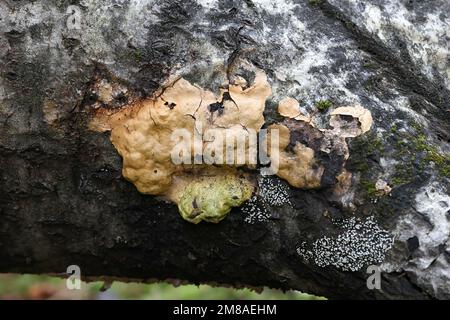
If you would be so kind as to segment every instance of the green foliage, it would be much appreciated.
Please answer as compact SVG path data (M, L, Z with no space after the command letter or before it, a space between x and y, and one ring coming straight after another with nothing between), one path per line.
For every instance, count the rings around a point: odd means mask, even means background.
M316 108L321 112L325 112L327 110L332 106L332 102L329 100L320 100L315 103Z
M206 285L184 285L176 288L169 284L164 283L148 285L136 284L115 283L111 288L120 296L129 299L140 299L138 298L150 299L230 299L234 300L239 299L282 299L309 300L315 300L321 298L301 293L292 291L283 294L281 291L266 289L260 294L248 289L235 289L219 287L213 287Z
M278 290L266 289L260 294L248 289L236 289L220 287L213 287L206 285L194 286L196 285L184 285L176 287L170 284L164 283L146 284L134 283L114 282L110 288L103 293L99 292L103 286L103 282L82 283L81 290L67 290L65 286L66 279L48 276L30 275L0 274L0 299L10 298L11 299L52 298L67 299L97 299L101 298L124 299L240 299L284 299L307 300L325 299L318 297L294 291L289 291L285 293Z

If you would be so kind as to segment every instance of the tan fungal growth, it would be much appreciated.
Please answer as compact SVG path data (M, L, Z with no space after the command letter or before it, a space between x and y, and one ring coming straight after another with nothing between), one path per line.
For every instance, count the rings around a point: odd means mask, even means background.
M271 150L269 147L268 153L278 169L277 175L287 181L291 185L295 187L308 189L321 187L321 178L324 168L317 163L314 154L315 154L314 150L297 141L296 141L292 151L288 151L286 150L290 142L290 132L288 127L278 124L274 124L269 127L269 136L273 129L278 130L279 136L279 149Z
M349 190L351 186L352 182L352 173L348 171L344 168L340 174L336 177L337 179L337 183L333 190L334 194L335 195L339 197L344 196Z
M217 96L212 92L199 87L182 78L176 79L161 89L152 97L128 106L120 110L97 109L95 116L90 123L90 128L99 131L111 130L111 141L123 159L123 176L135 185L141 193L166 196L179 205L180 212L185 219L195 223L201 220L216 222L220 220L219 216L227 214L233 206L239 205L250 197L248 193L248 183L244 183L238 171L227 171L229 178L225 179L219 174L211 175L207 165L215 163L235 167L246 164L255 166L257 161L249 156L241 163L237 156L230 159L224 158L226 153L222 138L244 139L244 149L257 148L250 143L250 130L259 131L264 123L263 113L266 99L272 93L265 73L258 69L254 69L255 79L249 87L244 79L239 78L237 83L230 84ZM190 212L185 200L190 197L194 197L202 190L210 193L199 194L198 208ZM201 155L207 154L213 163L208 163ZM236 143L230 144L236 151L242 144ZM243 151L244 156L252 153L247 150ZM241 193L237 192L242 186L246 186ZM195 168L195 175L187 174ZM215 208L216 212L206 212ZM226 185L230 191L223 190ZM228 199L225 203L222 196ZM178 163L177 159L184 160Z
M110 83L103 83L99 86L98 93L99 101L103 102L104 103L110 103L113 99L113 89Z
M281 100L278 105L278 110L279 114L285 117L290 118L301 121L310 122L311 122L311 118L302 114L299 108L299 103L296 99L288 97Z
M353 107L340 107L332 111L331 114L330 125L338 132L340 136L345 137L356 137L370 130L373 122L371 114L368 110L358 105ZM344 120L345 117L353 119L350 121L348 120Z
M381 179L378 179L375 184L375 189L379 192L386 195L390 193L392 189L388 184L387 182Z
M299 103L296 99L288 97L280 101L278 107L278 111L282 116L290 118L294 118L298 116L300 113L299 107Z
M265 72L245 63L244 67L255 76L251 82L238 75L229 76L229 81L216 93L198 86L183 78L171 79L150 98L130 103L120 108L97 105L94 116L89 124L90 129L102 132L111 130L111 141L123 159L122 175L135 185L140 193L162 196L176 203L183 218L192 223L203 221L220 222L231 210L251 198L254 188L254 175L244 173L243 167L250 169L257 168L257 136L265 122L263 114L266 100L272 93ZM285 98L279 102L278 112L286 118L282 123L269 125L266 144L262 145L271 161L270 168L275 167L274 173L294 187L308 189L339 185L341 194L350 188L352 174L345 171L344 164L348 157L348 149L345 138L357 136L369 130L373 120L369 111L359 106L338 108L331 113L330 125L333 129L320 129L315 126L312 118L301 113L298 101L292 98ZM95 89L101 102L114 104L114 97L124 90L122 86L100 82ZM273 147L272 141L279 142Z
M55 124L56 122L59 118L59 109L56 103L46 98L45 100L44 98L43 108L43 112L44 118L47 123L51 125Z
M279 113L287 118L280 124L271 125L268 129L278 129L280 142L278 151L270 155L271 161L277 163L279 169L277 175L289 182L292 186L305 189L334 186L334 194L341 197L350 189L352 174L344 169L344 165L349 156L348 147L345 138L358 136L369 130L372 124L372 117L369 111L359 106L338 108L331 113L330 125L332 129L318 129L313 124L313 119L305 120L299 117L298 102L294 99L289 98L281 100L278 107Z

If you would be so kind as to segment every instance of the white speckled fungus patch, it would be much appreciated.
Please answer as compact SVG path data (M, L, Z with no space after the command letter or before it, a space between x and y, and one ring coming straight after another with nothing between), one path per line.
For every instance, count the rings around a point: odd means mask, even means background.
M253 224L257 222L262 222L266 221L271 217L270 213L267 209L262 203L258 196L254 195L250 200L246 202L244 206L242 207L242 211L245 216L244 221L250 224Z
M289 187L285 182L281 181L275 177L261 176L258 181L259 190L258 194L262 200L266 205L275 206L281 206L287 204L291 204L290 200Z
M298 254L307 262L311 261L320 267L333 266L344 271L357 271L369 265L378 264L384 261L386 252L392 247L393 237L386 231L380 228L372 216L363 221L353 217L335 223L344 231L336 237L329 237L325 236L316 240L311 245L305 242L301 243L297 250Z
M289 186L283 181L275 177L261 176L258 180L258 186L256 194L242 207L242 212L246 215L245 222L252 224L265 221L269 219L271 215L269 209L271 207L279 207L285 205L291 205Z

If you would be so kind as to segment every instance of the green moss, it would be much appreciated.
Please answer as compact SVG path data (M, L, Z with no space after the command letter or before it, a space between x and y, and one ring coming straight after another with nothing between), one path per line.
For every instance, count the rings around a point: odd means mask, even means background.
M364 82L364 88L369 90L373 87L374 83L373 79L372 78L368 79L368 80Z
M395 173L391 181L394 186L402 185L413 181L415 177L419 176L432 161L434 163L436 168L442 176L450 178L450 156L441 154L437 148L428 142L422 126L416 122L413 121L410 125L410 127L415 130L413 134L403 133L399 134L396 130L390 130L396 136L396 145L394 157L401 162L395 166Z
M332 102L329 100L320 100L315 103L315 107L321 112L325 112L327 110L332 106Z
M375 183L371 181L365 180L361 180L361 185L365 191L368 197L374 197L378 195L378 192L375 186Z
M428 145L428 149L426 151L426 156L424 157L424 161L429 162L433 162L437 167L441 175L446 176L444 177L450 178L450 156L445 156L439 153L435 147L429 146Z
M379 151L381 154L384 150L384 147L382 141L378 136L374 135L369 139L371 140L369 145L368 148L369 152L372 153Z
M390 131L394 134L398 132L398 129L397 124L393 124L391 127Z
M449 159L448 162L449 164L445 165L442 169L441 167L441 172L445 177L450 178L450 161Z
M366 81L365 81L364 85L365 89L369 90L373 90L373 89L378 87L380 82L382 79L378 76L372 76Z
M317 5L321 4L322 0L309 0L309 4L313 6L317 6Z
M371 132L357 138L350 142L351 147L350 158L348 163L351 169L360 173L360 180L361 188L368 197L372 198L378 195L374 182L377 177L377 166L371 165L370 159L376 159L378 155L389 154L384 156L390 157L398 161L394 168L394 173L388 182L392 187L396 187L410 183L416 180L426 177L425 170L432 162L442 177L450 178L450 155L443 154L434 146L427 141L427 137L422 126L416 122L412 122L408 127L413 129L414 133L400 132L395 124L390 128L391 138L384 143L375 133ZM389 149L388 141L392 141L393 145Z
M232 207L236 207L240 205L251 197L253 190L253 186L248 180L231 175L225 175L221 176L210 176L191 182L185 189L178 204L179 211L183 218L188 221L194 223L198 223L203 220L216 223L220 221L230 212Z
M356 153L361 156L365 156L364 160L366 160L366 157L376 153L383 153L384 149L382 139L377 136L375 132L370 132L366 134L356 138L351 142L352 148L352 154ZM363 161L366 163L368 161Z
M376 63L369 61L368 61L364 63L363 66L364 68L369 69L375 69L377 67Z
M422 133L424 132L423 128L420 124L415 121L413 121L410 123L410 127L411 127L418 133Z
M395 173L391 179L391 185L394 187L400 186L409 183L413 181L415 175L414 174L414 169L413 162L409 161L405 161L405 162L400 163L395 166Z
M360 185L365 194L369 198L374 198L382 194L376 190L375 185L376 178L378 175L377 170L378 170L377 166L370 165L370 158L380 156L384 151L384 146L382 141L375 132L369 132L359 137L358 137L351 141L351 147L349 163L350 167L360 173Z
M422 127L418 123L414 122L410 125L416 130L417 134L411 139L411 141L415 149L425 153L425 156L420 160L420 165L423 169L428 163L433 162L439 171L441 175L450 178L450 155L445 155L441 154L437 148L427 142L427 138Z
M140 62L141 61L143 56L143 52L142 50L138 48L138 49L135 50L135 57L138 62Z
M397 176L392 179L391 178L391 183L394 187L406 184L410 182L410 179L409 179L403 175L397 175Z

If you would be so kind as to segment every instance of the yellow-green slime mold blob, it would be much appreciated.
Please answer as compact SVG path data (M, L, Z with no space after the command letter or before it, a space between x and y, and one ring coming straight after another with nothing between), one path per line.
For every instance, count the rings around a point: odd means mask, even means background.
M253 191L253 186L248 180L231 175L224 175L222 176L215 176L205 177L199 180L195 180L188 184L182 194L178 205L179 211L182 217L189 222L197 224L202 220L215 223L219 222L230 212L232 207L237 207L250 198Z

